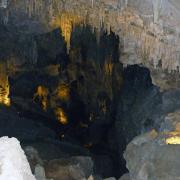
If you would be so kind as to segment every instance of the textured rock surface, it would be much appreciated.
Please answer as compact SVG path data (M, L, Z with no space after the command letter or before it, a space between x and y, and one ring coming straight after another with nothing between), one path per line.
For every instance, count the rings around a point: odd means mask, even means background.
M2 118L0 125L2 129L0 133L14 135L22 139L23 143L37 147L43 157L47 157L48 161L69 154L83 155L90 151L94 154L96 173L104 177L119 176L125 172L122 155L126 145L136 135L152 127L158 129L166 114L179 109L180 104L177 100L180 96L180 91L175 89L180 86L179 78L179 2L170 0L96 0L75 0L28 0L2 0L0 4L0 41L0 62L8 69L0 73L0 82L3 87L7 86L7 76L9 76L12 109L0 111ZM160 86L162 90L172 90L161 93L154 84ZM124 68L127 64L140 64ZM89 150L84 150L83 146Z
M88 178L93 172L93 163L91 158L89 157L71 157L73 158L55 160L49 161L49 162L45 168L46 172L46 176L49 178L53 178L55 180L61 180L76 179L74 180L84 179Z
M116 178L112 177L104 179L105 180L116 180Z
M32 174L27 160L23 150L21 148L20 143L17 139L13 138L4 137L0 138L0 161L1 167L0 180L35 180L35 178Z
M42 151L37 151L34 147L30 146L26 147L25 148L25 152L31 167L31 169L37 180L87 180L85 179L94 180L102 180L102 178L95 175L94 172L93 167L94 169L94 164L93 159L89 156L71 156L70 153L59 153L59 157L56 158L56 159L52 157L48 157L48 153L46 156L43 156Z
M150 1L152 0L135 0L137 1L129 0L125 1L125 0L94 1L90 0L88 2L84 0L74 1L70 0L66 1L59 1L55 0L51 1L39 1L33 0L29 2L24 0L18 1L12 0L7 3L3 1L1 2L2 20L4 24L15 24L19 27L24 27L30 31L37 31L39 32L46 31L50 28L54 27L61 26L64 35L66 40L69 40L69 34L72 30L71 23L78 24L86 23L97 29L97 35L101 28L107 29L109 32L110 29L123 38L124 46L123 45L124 57L120 60L125 64L143 63L149 67L151 66L156 67L161 60L162 69L175 70L179 67L179 49L180 51L179 42L179 34L180 30L179 25L179 20L180 12L179 14L180 3L175 0L166 0L162 1L158 0Z
M122 176L119 180L130 180L130 178L129 174L126 174Z
M179 111L177 111L168 115L165 120L161 127L161 131L157 132L154 130L148 133L141 135L137 137L128 145L124 156L127 162L127 167L130 172L130 179L137 180L146 180L156 179L160 180L164 179L167 180L171 179L178 180L180 177L179 169L178 168L180 164L179 154L180 148L179 143L180 145L180 138L179 119L180 115Z

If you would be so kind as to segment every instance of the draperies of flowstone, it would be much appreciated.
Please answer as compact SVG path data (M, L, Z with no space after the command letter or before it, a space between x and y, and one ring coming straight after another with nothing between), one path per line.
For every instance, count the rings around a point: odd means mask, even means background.
M87 114L91 114L97 104L97 98L100 94L104 94L112 101L115 91L113 90L114 82L115 80L119 90L122 84L121 67L121 63L119 63L119 37L111 31L110 34L102 30L97 41L96 31L89 26L85 25L76 25L72 30L71 35L69 55L67 59L63 58L66 56L63 50L64 42L57 29L49 33L36 37L38 53L38 60L37 65L41 70L41 72L45 72L46 76L50 76L52 79L56 79L59 83L54 84L52 88L49 82L46 82L45 88L42 87L43 83L40 85L34 93L34 100L39 102L45 111L48 107L53 110L57 119L61 119L62 115L62 110L66 113L66 109L70 109L70 104L74 103L71 96L76 91L77 96L75 101L81 101L86 104L88 104ZM107 105L103 100L98 109L102 110L102 114L108 114ZM62 67L65 60L66 62L66 66ZM83 119L79 113L79 119ZM45 90L46 87L49 93ZM73 122L73 115L69 115L72 117ZM62 108L60 110L56 108Z
M75 14L69 13L62 13L62 14L56 17L54 17L53 21L52 19L52 23L51 21L53 27L60 27L61 31L62 31L62 35L67 44L67 50L69 53L70 46L70 42L71 36L73 29L73 27L83 22L82 16L81 18Z

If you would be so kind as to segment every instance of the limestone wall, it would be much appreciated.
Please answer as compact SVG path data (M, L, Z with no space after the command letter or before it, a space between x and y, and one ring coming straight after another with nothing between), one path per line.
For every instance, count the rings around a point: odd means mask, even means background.
M8 21L10 23L15 22L16 25L21 25L26 23L25 20L28 20L28 26L36 22L43 25L44 30L49 30L56 27L61 27L68 46L73 25L80 24L89 24L96 29L97 34L102 29L109 31L111 30L121 37L121 41L124 45L123 52L123 56L120 60L125 64L130 64L141 63L151 68L152 67L156 68L160 61L163 69L176 70L180 63L180 11L179 13L180 3L176 0L109 0L65 0L67 1L59 0L11 0L7 8L6 8L9 13L4 14L7 23L7 14L11 14ZM38 26L32 26L31 31ZM17 18L11 18L16 14ZM18 19L22 19L25 21L18 21Z

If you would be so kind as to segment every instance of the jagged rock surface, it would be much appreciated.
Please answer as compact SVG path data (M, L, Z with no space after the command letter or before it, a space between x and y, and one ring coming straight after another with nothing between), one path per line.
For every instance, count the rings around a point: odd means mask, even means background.
M124 57L120 60L125 64L129 64L142 63L149 67L151 66L156 67L161 60L162 69L175 70L179 67L179 40L180 42L179 35L180 30L179 23L179 18L180 14L179 11L180 5L178 1L174 0L167 0L163 1L157 0L152 1L150 0L139 0L135 1L131 0L124 1L124 0L95 1L89 0L88 2L83 0L75 1L70 0L66 1L61 1L53 0L52 2L39 0L41 1L32 0L31 2L22 0L20 1L10 0L12 1L2 1L1 4L2 22L7 25L14 24L17 26L27 28L29 25L29 31L36 31L40 32L45 31L53 27L62 26L62 20L66 25L63 26L64 35L69 39L68 31L72 31L71 27L68 23L69 20L75 24L81 24L86 23L97 29L97 33L102 28L110 31L110 29L123 38L124 46L123 48L124 52Z
M136 135L153 126L157 128L166 114L179 108L180 104L177 100L180 94L178 90L160 93L158 88L152 85L148 69L136 66L128 67L123 69L119 60L125 65L130 64L142 64L150 69L154 84L160 86L162 90L174 89L180 86L179 79L179 2L174 0L167 0L163 1L157 0L152 1L148 0L110 0L92 1L79 0L75 1L71 0L54 0L50 1L46 0L13 0L9 1L3 0L0 4L0 17L1 21L0 32L0 50L0 57L2 61L7 63L8 70L1 75L3 88L7 83L7 72L11 79L11 99L16 112L9 115L7 111L1 112L3 119L0 124L4 130L0 132L16 136L25 140L34 140L32 144L38 146L44 156L50 155L54 157L62 156L60 148L63 148L70 153L76 149L72 144L65 146L66 142L77 143L91 149L95 152L100 150L104 155L95 157L97 162L97 170L104 177L114 176L114 172L121 173L118 162L122 163L121 156L125 145ZM60 110L60 115L67 113L69 124L64 128L54 116L54 110ZM43 99L47 100L47 113L41 109ZM71 92L71 98L68 94L61 94L61 88ZM52 129L56 131L58 138L65 142L58 142ZM69 56L68 60L64 40L66 41ZM83 149L78 147L77 154L82 153ZM38 95L38 89L46 91L43 96L40 91ZM61 27L62 32L53 29ZM38 139L46 142L34 142ZM44 123L51 129L44 127ZM89 29L84 25L90 25ZM117 55L119 47L120 55ZM110 32L115 32L118 36ZM39 121L43 121L43 125Z
M137 180L149 180L153 179L162 180L170 180L168 179L178 180L180 177L179 169L178 169L180 161L179 157L180 145L180 140L179 119L180 115L179 110L175 112L167 115L164 122L162 124L161 129L158 133L154 130L148 133L141 135L137 137L128 145L126 150L124 156L127 162L127 167L130 172L130 179Z

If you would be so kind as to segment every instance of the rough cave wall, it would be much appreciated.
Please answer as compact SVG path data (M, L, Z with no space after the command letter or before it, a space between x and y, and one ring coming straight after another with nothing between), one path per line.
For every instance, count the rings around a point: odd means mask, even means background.
M71 15L76 17L70 21L73 23L87 23L98 30L99 32L101 28L111 30L122 37L124 41L124 53L130 57L125 57L123 62L126 64L142 63L148 63L152 64L156 67L161 59L163 68L172 70L177 68L179 65L179 48L178 44L179 40L179 8L179 2L171 0L161 1L138 0L134 1L130 0L125 2L119 0L99 1L77 1L75 2L70 0L66 1L37 1L33 0L29 1L16 1L12 0L7 2L1 0L1 11L4 11L3 17L4 23L9 23L18 21L18 25L26 24L25 20L31 21L31 25L36 22L43 23L47 26L60 25L62 26L61 22L57 23L58 19L62 15L70 16ZM21 23L18 18L24 19ZM23 14L28 16L22 17ZM4 21L8 18L7 22Z
M119 36L120 40L120 60L124 65L133 64L142 64L151 70L151 75L155 84L159 85L162 89L178 87L179 68L179 49L178 45L179 41L178 18L179 14L177 1L158 1L143 0L132 1L112 1L108 0L100 1L88 1L83 0L79 1L68 0L64 1L54 0L50 1L44 0L35 1L31 0L27 1L23 0L13 0L9 1L1 1L0 19L4 26L0 27L0 38L5 42L0 44L2 50L0 58L6 60L11 73L24 70L22 65L25 65L26 70L33 70L26 64L36 64L41 67L42 73L49 71L43 67L50 68L48 64L56 64L56 56L61 55L57 59L66 59L65 46L58 30L51 31L55 28L60 27L69 50L70 42L74 37L71 38L71 32L75 31L74 25L90 25L97 36L93 36L94 40L101 44L101 38L105 29L110 36L111 30ZM84 104L78 101L79 96L76 93L77 103L69 107L70 111L78 104L83 105L90 104L88 111L88 120L94 119L95 121L88 124L86 121L78 124L78 128L76 128L77 137L83 137L81 140L89 147L92 143L109 148L104 148L104 154L113 155L118 153L120 159L125 148L121 145L128 143L131 138L142 131L142 127L151 126L151 122L162 116L168 111L164 106L169 103L172 97L174 98L172 104L176 107L176 93L174 96L170 93L161 95L156 87L152 85L147 68L143 70L137 66L135 69L128 68L123 70L120 63L116 62L112 66L108 63L102 68L91 62L84 67L82 61L85 57L76 58L78 53L74 57L74 59L67 69L68 79L66 74L54 80L46 76L42 77L41 71L36 70L23 75L15 81L11 90L13 95L19 98L12 98L19 106L24 108L27 103L23 100L31 96L39 84L43 85L40 89L45 87L52 86L50 90L45 93L45 97L50 91L54 96L59 85L71 81L70 88L78 89ZM121 87L121 78L123 72L126 77L122 92L122 98L112 108L110 102L116 98L112 98L112 90ZM61 104L56 103L56 97L52 97L51 103L56 107L61 107ZM111 124L107 137L102 141L104 133ZM70 56L76 53L76 49L72 46L69 53ZM81 111L76 117L79 123L83 118ZM92 52L96 47L94 45L87 57L91 60ZM89 130L88 139L82 130L84 128ZM109 117L114 113L113 108L118 111L117 117ZM27 109L36 114L39 109L37 108L36 112L32 111L31 106L27 104ZM165 101L165 105L161 107L161 98ZM105 94L97 94L102 90L106 90ZM70 112L72 116L72 122L75 122L73 116L75 112ZM115 75L111 76L111 68L113 68ZM40 131L35 126L32 130ZM91 44L85 35L84 39ZM94 114L90 113L95 109L97 109ZM68 135L75 134L72 130ZM106 100L109 105L106 110ZM112 157L116 160L118 156ZM113 92L116 95L120 92ZM54 76L59 76L58 72ZM112 174L111 170L107 173ZM62 115L61 109L58 109ZM89 90L92 94L88 94ZM171 96L170 100L166 100ZM158 109L158 113L154 112ZM142 74L145 76L138 76Z
M72 0L60 1L54 0L50 1L46 0L31 0L27 1L23 0L1 0L0 5L1 23L8 25L17 24L15 25L23 31L31 33L40 33L60 26L63 34L67 43L67 47L69 48L70 35L74 25L81 24L88 24L92 26L96 32L98 38L100 36L101 30L104 29L110 32L110 29L117 34L121 38L123 43L120 47L123 51L120 61L125 65L128 64L142 64L152 70L152 76L154 83L162 87L162 89L166 89L170 88L167 82L169 79L169 73L179 72L180 46L179 47L180 37L179 35L180 31L180 22L179 18L180 14L179 10L180 6L179 2L175 0L152 0L101 0L96 1L92 0L87 1L83 0L74 1ZM175 87L179 87L179 81L175 78L175 83L171 86ZM162 80L164 84L160 83ZM159 77L156 76L157 72Z

